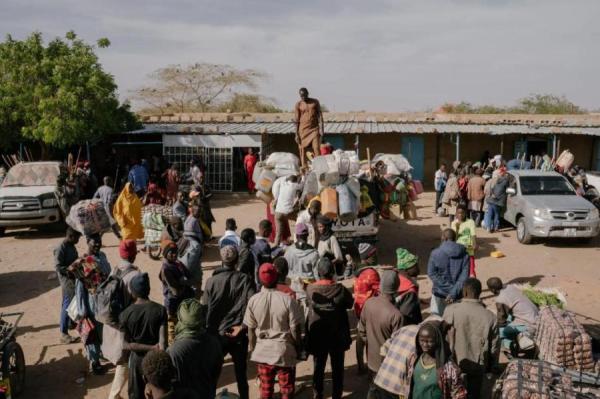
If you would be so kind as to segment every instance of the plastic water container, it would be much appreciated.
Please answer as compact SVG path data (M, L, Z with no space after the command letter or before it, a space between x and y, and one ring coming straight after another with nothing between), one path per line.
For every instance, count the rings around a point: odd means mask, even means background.
M352 192L346 184L342 184L335 187L338 195L339 219L344 222L351 221L355 219L358 213L358 199Z
M274 182L277 178L277 175L271 170L267 169L263 169L256 185L257 190L267 193L271 191Z
M256 193L256 197L261 200L265 202L267 204L269 204L273 199L271 192L265 193L261 191L257 191Z
M320 195L321 199L322 206L321 213L325 216L333 220L337 219L338 211L338 194L335 188L327 187L322 190Z

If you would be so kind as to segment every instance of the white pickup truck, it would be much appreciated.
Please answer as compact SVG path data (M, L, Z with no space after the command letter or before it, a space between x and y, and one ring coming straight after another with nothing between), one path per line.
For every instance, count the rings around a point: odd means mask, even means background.
M7 227L27 227L57 223L61 220L61 214L55 194L61 162L28 162L16 164L9 170L0 188L0 235L3 235Z

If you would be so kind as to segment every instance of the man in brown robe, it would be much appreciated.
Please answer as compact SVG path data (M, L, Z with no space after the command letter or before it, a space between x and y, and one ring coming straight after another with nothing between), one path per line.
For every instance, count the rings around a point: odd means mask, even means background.
M319 101L309 97L309 91L305 88L301 88L299 92L301 99L295 106L296 124L296 141L299 147L299 154L303 168L305 165L305 149L312 146L313 155L316 156L320 154L320 147L321 141L324 131L324 122Z

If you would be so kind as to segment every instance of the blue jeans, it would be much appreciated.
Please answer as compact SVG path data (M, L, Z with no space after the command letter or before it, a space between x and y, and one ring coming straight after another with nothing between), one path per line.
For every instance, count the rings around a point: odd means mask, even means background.
M501 207L497 205L488 203L488 208L485 214L485 219L484 217L485 225L486 229L493 231L498 230L500 223L500 217Z
M67 310L70 304L72 299L72 295L63 291L59 325L60 323L60 332L63 334L68 334L69 327L71 323L71 321L68 315Z
M523 325L515 324L511 323L499 329L499 338L501 339L502 347L507 348L505 349L510 349L510 344L518 337L519 333L527 331L527 326Z
M430 305L430 312L431 314L435 314L439 316L442 316L447 305L444 298L440 298L432 294Z

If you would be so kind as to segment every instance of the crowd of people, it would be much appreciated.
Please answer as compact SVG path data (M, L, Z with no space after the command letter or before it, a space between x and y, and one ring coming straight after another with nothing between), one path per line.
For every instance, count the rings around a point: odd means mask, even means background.
M332 220L321 214L321 202L315 197L298 215L291 235L288 218L299 183L285 177L273 191L277 199L271 220L264 219L254 228L239 229L234 218L225 220L225 232L218 241L221 264L204 283L201 262L204 243L212 239L212 216L200 166L196 160L189 166L194 186L189 194L180 190L177 169L169 168L164 174L168 195L163 196L141 165L133 167L116 201L110 177L92 196L102 200L113 219L113 230L119 238L119 263L111 266L102 250L101 235L86 236L87 250L81 257L75 248L81 234L69 227L62 243L55 249L55 264L62 290L60 330L64 344L82 340L92 373L106 373L105 359L116 366L109 398L121 398L126 389L130 398L215 398L225 355L231 355L239 397L249 398L248 360L256 364L261 398L273 398L276 383L282 398L292 398L296 392L296 366L312 357L312 397L324 398L324 375L328 357L332 372L332 398L341 398L344 390L345 355L352 345L351 329L356 328L356 353L359 373L365 373L370 383L368 398L479 398L486 373L497 371L500 347L510 350L519 334L526 334L534 322L538 310L514 285L505 286L499 278L488 279L487 286L496 298L497 314L487 310L480 300L482 285L475 273L476 228L481 224L495 228L494 208L502 206L501 190L506 190L506 172L501 164L494 171L473 165L457 165L447 178L444 164L435 175L436 208L445 207L452 216L450 227L442 231L440 245L430 253L426 268L432 287L429 315L422 314L417 277L425 264L405 247L396 249L396 265L380 265L377 247L366 242L358 244L359 263L343 253L332 228ZM150 277L136 264L138 241L144 237L140 211L146 204L163 204L168 202L173 214L160 237L163 261L159 275L163 304L150 301ZM69 335L74 326L80 338ZM353 289L346 281L353 277Z

